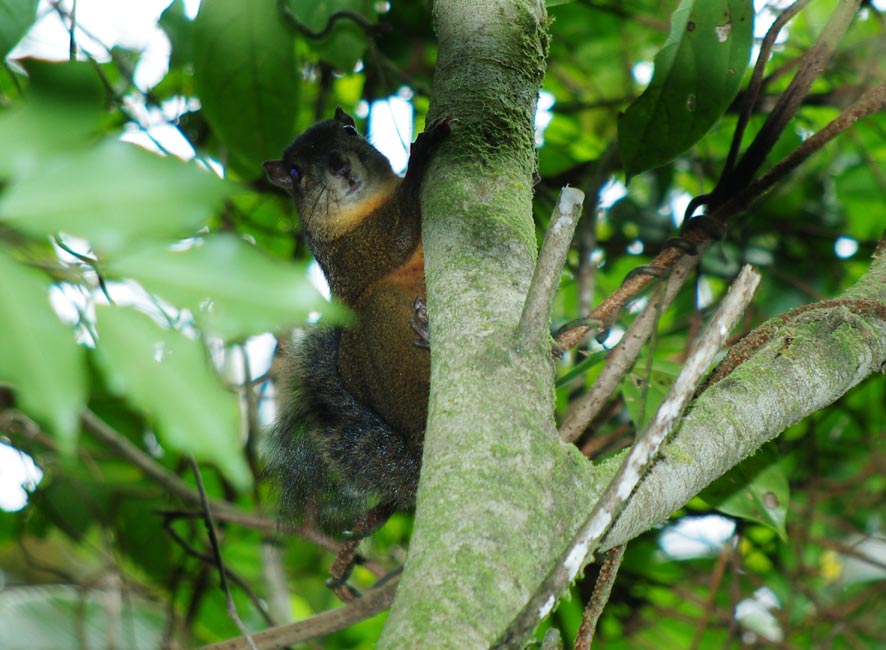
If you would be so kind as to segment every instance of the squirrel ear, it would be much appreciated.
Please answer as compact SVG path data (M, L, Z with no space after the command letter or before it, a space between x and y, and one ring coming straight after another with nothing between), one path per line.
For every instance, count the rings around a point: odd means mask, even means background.
M272 160L263 162L263 167L266 173L268 180L273 184L289 192L292 192L292 179L286 165L283 160Z
M356 127L354 119L349 115L339 106L337 105L335 115L335 120L346 126Z

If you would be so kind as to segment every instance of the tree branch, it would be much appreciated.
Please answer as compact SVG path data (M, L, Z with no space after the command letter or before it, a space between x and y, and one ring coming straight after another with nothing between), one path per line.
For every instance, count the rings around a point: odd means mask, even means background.
M668 276L664 292L659 300L652 300L643 311L631 324L619 342L609 355L605 366L588 392L575 400L571 405L560 427L561 436L564 442L573 442L579 438L593 419L600 411L615 389L633 365L636 359L655 327L660 313L669 306L689 277L697 262L697 257L687 257L681 259Z
M831 57L840 39L848 28L857 10L860 0L842 0L810 50L804 55L801 66L786 90L781 94L775 106L739 162L732 168L731 164L732 152L716 187L711 193L693 199L686 211L689 218L700 204L709 203L710 211L706 218L710 222L723 224L768 190L786 173L797 166L817 149L807 142L782 162L791 164L778 172L771 170L759 182L751 182L783 130L804 100L812 83ZM636 274L627 278L619 288L590 313L584 324L559 333L555 340L562 349L571 349L596 331L605 331L614 323L627 301L641 291L653 278L647 274ZM687 220L686 231L682 238L685 243L701 252L710 244L710 235L701 227L692 227L692 222ZM674 247L668 247L657 256L649 266L668 272L686 252ZM797 7L802 8L802 1L784 12L789 16ZM823 134L826 142L840 132L835 130L829 135ZM848 128L851 122L840 129Z
M597 623L608 601L626 549L626 545L621 545L609 550L602 564L593 593L584 613L582 622L579 628L573 650L590 650Z
M564 187L560 194L549 226L545 235L517 330L517 350L522 350L534 344L546 334L552 305L558 288L561 274L581 212L584 195L583 191L570 187Z
M321 637L346 628L389 608L397 587L397 579L382 586L369 590L361 597L342 607L322 613L305 620L271 628L252 634L252 640L258 650L275 650ZM245 638L237 638L203 647L202 650L251 650Z
M778 101L745 153L734 169L726 169L712 195L716 197L714 207L737 191L744 189L755 175L776 143L780 135L802 104L814 80L820 75L852 21L862 0L842 0L812 46L804 55L801 66Z
M599 547L604 550L623 543L667 517L712 481L740 462L789 426L833 402L869 375L886 367L886 320L874 313L856 314L840 305L831 309L815 310L816 319L784 327L724 380L708 389L695 400L672 439L665 446L659 459L648 473ZM864 300L886 305L886 244L882 243L867 273L839 298L847 300Z
M137 467L147 476L180 500L195 506L201 506L201 498L199 492L172 472L161 465L111 427L92 411L87 409L82 415L83 427L108 448ZM311 528L286 526L268 518L258 517L254 513L244 511L227 502L213 499L208 502L216 518L252 528L267 530L281 530L301 537L337 554L340 547L339 542Z
M883 109L886 105L886 83L866 90L856 101L822 129L803 141L798 147L761 177L750 184L745 193L752 197L763 195L806 160L838 135L855 124L859 120Z
M764 84L764 71L776 39L784 26L811 1L809 0L796 0L793 4L786 8L771 25L762 41L753 73L743 97L738 119L730 149L724 167L724 173L728 173L732 170L737 157L745 129Z
M864 91L861 97L825 127L805 140L800 146L766 172L762 177L736 192L727 200L705 217L720 223L726 223L731 217L747 208L753 201L769 191L802 163L841 133L852 126L859 120L883 109L886 105L886 83ZM570 349L595 331L607 329L613 324L626 303L656 278L646 274L635 274L628 276L619 288L611 294L584 320L585 324L567 329L557 335L556 342L561 348ZM682 258L686 257L686 252L680 248L670 247L662 251L649 265L667 272ZM685 233L683 239L701 253L710 245L710 236L701 228L694 228Z
M741 316L749 303L760 280L760 275L746 265L740 274L688 359L653 419L634 445L606 490L554 566L551 572L495 646L502 649L521 648L526 637L553 609L560 595L588 562L658 453L661 446L676 424L702 376L707 370L724 343L729 332Z

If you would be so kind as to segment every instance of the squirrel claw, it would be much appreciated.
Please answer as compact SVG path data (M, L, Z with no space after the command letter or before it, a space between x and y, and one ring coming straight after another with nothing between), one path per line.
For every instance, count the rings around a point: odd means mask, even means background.
M429 332L429 322L426 305L422 297L418 295L413 302L413 312L410 318L410 325L414 332L420 337L413 343L417 346L426 349L430 349Z

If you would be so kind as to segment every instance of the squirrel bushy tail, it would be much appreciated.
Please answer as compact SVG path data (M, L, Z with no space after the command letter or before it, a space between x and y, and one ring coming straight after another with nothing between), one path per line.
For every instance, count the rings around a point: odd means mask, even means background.
M281 385L280 414L270 436L270 471L280 484L283 513L288 519L301 520L311 508L322 526L333 530L349 526L371 507L381 504L397 509L412 509L414 503L421 460L421 449L390 426L373 411L356 400L344 386L338 371L338 355L342 329L328 327L308 331L287 354L287 369L281 375L286 381Z

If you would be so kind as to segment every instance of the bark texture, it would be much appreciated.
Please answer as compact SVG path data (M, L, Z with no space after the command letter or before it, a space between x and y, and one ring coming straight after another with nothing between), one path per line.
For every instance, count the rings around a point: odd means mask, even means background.
M535 168L534 119L538 89L543 78L547 36L545 9L541 2L504 0L439 0L435 5L435 21L440 48L435 78L431 118L453 117L452 132L429 171L423 197L424 225L432 365L432 390L415 529L403 578L379 647L488 648L543 577L546 558L556 556L574 527L572 513L587 501L583 483L586 463L575 450L560 443L553 417L553 370L548 335L516 351L515 333L534 267L537 246L532 216L532 179Z
M429 415L414 532L404 572L379 648L488 648L498 639L544 579L617 468L617 460L596 466L586 462L571 445L561 444L554 422L553 374L549 336L518 347L514 338L535 263L536 245L531 203L535 157L533 130L537 93L543 78L547 36L544 3L531 0L438 0L434 7L439 53L429 119L452 117L452 133L436 155L422 193L432 367ZM734 372L699 398L642 482L598 551L618 545L662 522L700 490L792 423L832 402L886 362L886 259L880 254L867 276L843 297L870 302L868 311L837 307L788 324Z

